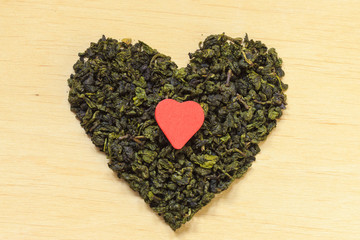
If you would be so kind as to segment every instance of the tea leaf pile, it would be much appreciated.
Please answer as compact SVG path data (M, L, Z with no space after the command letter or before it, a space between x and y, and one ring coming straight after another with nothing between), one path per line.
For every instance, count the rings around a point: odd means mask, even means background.
M85 52L79 54L79 59L73 67L75 73L71 75L68 81L70 89L68 98L72 110L95 145L106 154L109 160L108 166L148 203L151 208L158 214L175 230L188 220L218 193L228 188L235 179L241 177L251 165L259 151L258 143L264 140L276 125L276 119L280 118L287 102L284 92L288 86L281 81L284 73L281 67L282 63L274 48L268 49L263 43L245 38L232 38L224 34L208 36L195 52L189 54L190 62L185 68L178 68L169 56L160 53L141 41L133 45L128 39L121 41L103 37L97 43L93 43ZM203 126L182 149L177 150L172 147L156 123L154 113L156 105L165 98L170 98L181 102L191 100L199 103L204 110L205 118Z

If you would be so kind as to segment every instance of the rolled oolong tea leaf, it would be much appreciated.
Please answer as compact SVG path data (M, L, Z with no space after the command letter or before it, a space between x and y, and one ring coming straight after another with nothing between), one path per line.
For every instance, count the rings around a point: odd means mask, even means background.
M79 59L73 67L75 72L68 80L70 90L68 99L72 110L95 145L106 154L109 160L109 167L146 201L154 211L164 218L171 228L175 230L191 219L194 214L211 201L214 196L228 188L231 183L245 173L255 159L255 155L260 151L258 143L264 140L276 125L276 119L280 118L287 102L284 92L288 87L280 79L285 75L275 49L268 49L263 43L245 38L232 38L224 34L208 36L197 51L189 54L191 62L184 68L180 68L168 57L140 41L134 45L127 39L120 41L103 37L97 43L93 43L85 52L79 54ZM166 98L170 98L180 102L192 100L200 104L205 112L205 121L201 128L182 149L177 150L172 147L156 123L154 113L157 103Z

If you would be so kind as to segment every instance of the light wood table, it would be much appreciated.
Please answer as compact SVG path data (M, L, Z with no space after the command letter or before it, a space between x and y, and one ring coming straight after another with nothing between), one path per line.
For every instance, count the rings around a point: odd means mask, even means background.
M253 239L360 239L360 1L321 0L233 1L168 0L138 1L89 1L0 0L0 240L29 239L132 239ZM126 37L144 41L161 52L170 56L181 66L185 66L188 60L187 54L197 48L198 43L208 35L222 32L235 37L243 37L247 31L251 38L262 41L270 47L275 47L284 62L285 82L289 84L287 109L278 126L261 146L262 150L250 171L202 210L188 223L175 233L122 181L118 179L108 167L106 156L97 151L69 109L67 80L78 53L86 49L91 41L97 41L103 34L118 39Z

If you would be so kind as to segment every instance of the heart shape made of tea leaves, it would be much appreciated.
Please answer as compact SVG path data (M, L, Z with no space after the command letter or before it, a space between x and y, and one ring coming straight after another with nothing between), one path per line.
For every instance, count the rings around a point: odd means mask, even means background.
M86 51L79 54L79 59L74 66L74 72L68 80L70 89L68 98L72 110L95 145L108 156L110 168L144 199L147 204L175 230L188 220L217 194L228 188L231 183L245 173L255 159L255 155L260 151L258 143L264 140L274 127L286 104L286 96L284 92L288 87L280 80L284 76L281 60L274 49L268 49L263 43L245 38L232 38L224 34L208 36L195 52L189 54L190 62L186 67L180 68L168 57L140 41L133 45L127 40L120 41L103 37L96 43L92 43ZM154 114L156 105L164 99L172 99L179 102L192 101L199 103L203 110L205 117L204 123L192 138L180 149L173 148L156 122Z

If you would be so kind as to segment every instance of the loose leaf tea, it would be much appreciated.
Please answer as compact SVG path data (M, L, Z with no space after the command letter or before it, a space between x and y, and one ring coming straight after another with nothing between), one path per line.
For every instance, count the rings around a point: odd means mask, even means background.
M124 179L134 191L138 192L145 202L175 230L188 220L217 194L228 188L231 183L245 173L255 159L255 155L260 151L258 143L264 140L274 127L286 104L286 96L283 92L288 88L280 79L285 75L281 67L282 62L273 48L269 49L259 41L249 40L248 35L243 38L232 38L224 34L208 36L195 52L189 54L190 62L186 67L180 68L168 57L140 41L134 45L127 39L120 41L114 39L102 37L97 43L93 43L85 52L79 54L79 59L73 66L75 73L70 76L68 83L70 88L69 97L71 108L94 144L108 156L110 168L117 173L118 177ZM183 148L178 150L173 148L157 125L154 116L155 107L162 100L168 98L173 99L179 102L194 101L200 104L204 111L205 121L200 129Z

